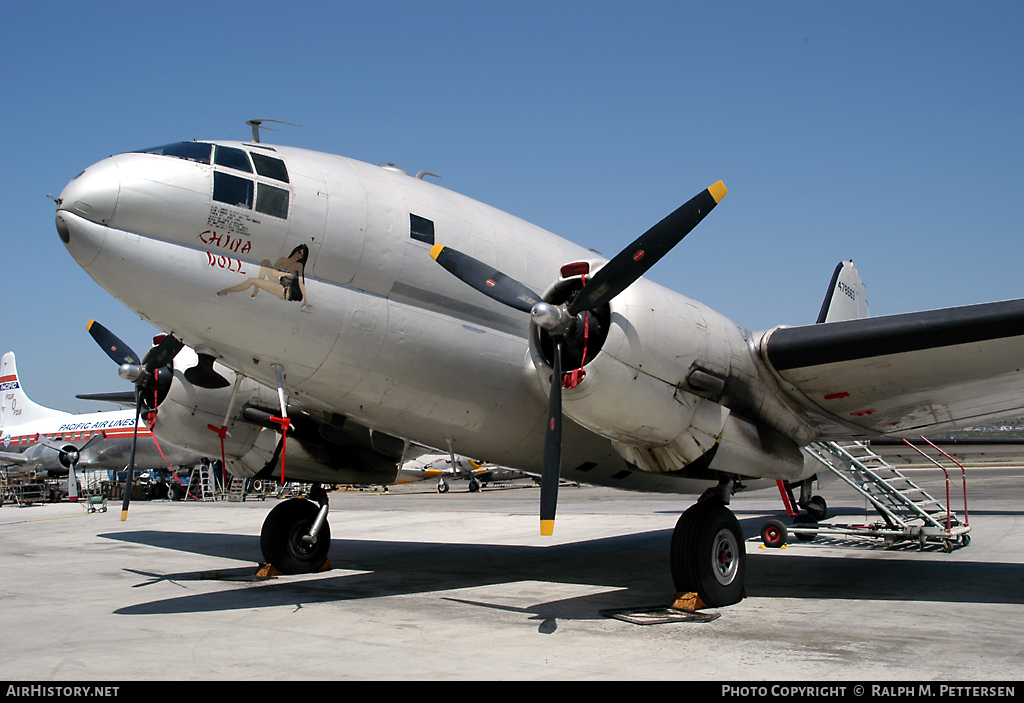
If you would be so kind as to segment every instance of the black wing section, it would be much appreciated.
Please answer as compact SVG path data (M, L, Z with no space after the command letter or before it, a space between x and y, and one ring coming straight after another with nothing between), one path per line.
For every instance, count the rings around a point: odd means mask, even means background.
M841 436L891 434L969 426L982 420L1024 413L1024 299L994 303L772 330L761 339L761 355L788 394L808 409L825 435Z

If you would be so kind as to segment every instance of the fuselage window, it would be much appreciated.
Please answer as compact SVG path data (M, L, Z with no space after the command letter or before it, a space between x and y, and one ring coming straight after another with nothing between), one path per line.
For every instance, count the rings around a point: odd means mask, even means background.
M262 213L283 219L288 217L289 191L262 183L257 183L257 189L256 210Z
M245 151L231 147L217 146L214 159L216 165L224 166L230 168L251 173L252 169Z
M434 222L430 220L414 214L410 214L410 236L414 239L432 245L435 243L434 230Z
M254 188L253 181L218 171L214 173L214 182L213 199L216 201L249 209L252 208Z
M288 173L284 163L281 159L268 156L263 154L252 152L251 155L256 171L259 175L274 179L285 183L289 183Z
M133 153L147 153L174 157L193 161L210 165L212 145L206 143L192 142L180 142L141 150Z

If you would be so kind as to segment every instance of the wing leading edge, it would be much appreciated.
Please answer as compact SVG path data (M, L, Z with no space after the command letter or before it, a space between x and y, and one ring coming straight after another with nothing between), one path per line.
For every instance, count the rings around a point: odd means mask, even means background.
M772 330L761 336L760 354L785 391L804 408L825 437L899 435L966 427L986 419L1024 413L1024 299L986 304Z

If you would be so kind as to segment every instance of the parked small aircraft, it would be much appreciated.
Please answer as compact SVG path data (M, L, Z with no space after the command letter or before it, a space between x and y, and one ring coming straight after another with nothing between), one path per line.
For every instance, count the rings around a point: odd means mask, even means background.
M742 594L746 559L742 532L728 505L732 493L759 480L806 481L817 469L800 448L815 440L914 436L1020 412L1024 404L1024 300L750 332L698 302L641 277L723 200L727 188L719 181L684 204L609 260L535 226L386 164L382 168L333 155L255 142L193 141L112 156L89 167L67 185L57 200L56 229L69 252L101 287L168 334L152 351L151 363L132 364L138 408L159 394L153 374L188 344L199 353L191 374L230 409L240 382L216 389L207 377L214 360L243 377L277 389L278 403L251 411L272 434L253 438L248 458L228 463L239 476L270 470L294 480L379 483L380 474L393 475L406 450L414 444L542 474L541 531L553 529L559 477L620 488L702 494L678 521L669 552L674 584L714 607L735 602ZM269 513L261 539L265 558L283 572L317 570L327 558L327 495L314 491L314 501L286 501ZM291 432L321 439L325 460L306 468L292 458Z
M449 454L428 454L402 464L400 468L397 483L409 483L433 479L437 479L437 492L446 494L450 489L448 480L463 479L468 481L468 491L477 493L488 483L495 481L507 481L531 477L528 473L491 465L464 457L455 457L454 465Z

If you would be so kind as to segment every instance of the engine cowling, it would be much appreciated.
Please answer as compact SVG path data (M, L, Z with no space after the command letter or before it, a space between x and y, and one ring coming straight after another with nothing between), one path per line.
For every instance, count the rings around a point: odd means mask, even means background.
M573 387L562 390L563 411L574 421L609 439L624 458L641 470L663 473L676 472L708 478L713 470L754 477L794 479L805 473L800 447L791 437L811 436L811 429L774 394L759 372L746 331L703 305L641 278L595 313L589 322L598 333L586 339L585 376ZM533 324L530 336L530 362L539 399L547 396L553 346L546 332ZM563 279L547 291L544 299L557 304L572 296L583 282ZM578 330L564 345L562 368L571 371L583 358Z

